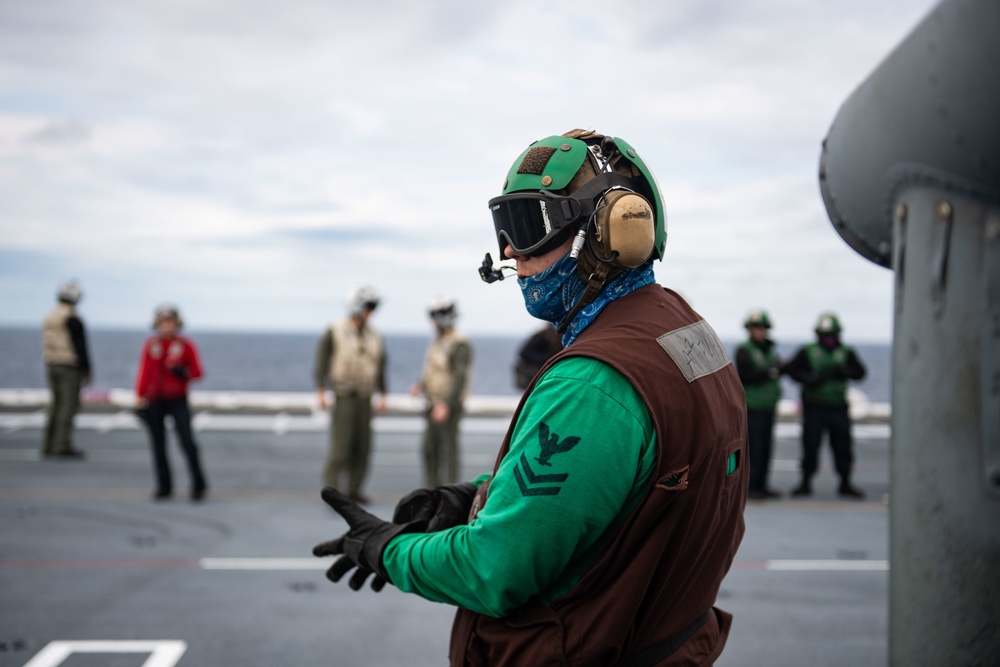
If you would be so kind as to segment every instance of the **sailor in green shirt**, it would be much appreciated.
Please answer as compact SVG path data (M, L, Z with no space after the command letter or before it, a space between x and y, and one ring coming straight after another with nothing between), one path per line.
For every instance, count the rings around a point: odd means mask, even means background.
M390 581L400 589L498 618L537 596L547 601L570 589L646 490L655 460L654 431L649 411L628 381L608 365L589 358L570 358L549 369L531 391L512 431L510 450L489 482L489 501L473 522L444 531L403 533L386 544L380 563ZM569 257L573 236L565 233L547 239L548 251L518 258L517 274L522 283L544 272L552 277L532 288L560 294L562 285L577 278L576 260ZM568 313L573 302L564 307L561 302L552 312L532 312L559 325L566 317L575 325L562 335L567 346L597 314ZM643 268L623 272L615 282L621 296L653 281L652 263L643 262ZM487 480L449 486L448 498L459 499L465 515L478 487ZM545 511L537 511L539 497L545 497ZM398 524L404 517L398 508L395 520ZM592 307L609 301L600 297Z
M666 238L665 218L656 182L635 150L623 140L579 129L535 142L521 154L507 175L502 195L489 201L501 254L514 261L527 312L558 327L564 346L535 376L515 413L493 474L468 482L417 490L398 503L391 523L366 512L335 489L324 488L322 496L348 523L348 533L314 547L314 556L339 556L326 575L334 582L350 574L349 585L358 591L371 576L374 591L390 582L403 591L458 607L449 657L452 665L488 664L494 667L535 664L613 665L628 657L630 665L711 664L722 651L733 617L713 605L743 535L747 472L738 463L746 458L745 407L738 377L715 332L680 296L655 284L653 259L662 259ZM504 277L488 255L479 274L489 283Z

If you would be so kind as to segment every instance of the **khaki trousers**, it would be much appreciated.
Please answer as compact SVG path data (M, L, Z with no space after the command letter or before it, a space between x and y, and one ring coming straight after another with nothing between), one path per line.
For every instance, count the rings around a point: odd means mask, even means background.
M330 447L324 470L324 484L337 489L351 496L358 496L367 473L371 446L371 432L372 404L370 395L344 394L336 394L331 411Z
M429 489L445 484L452 484L458 481L460 469L458 430L462 409L451 409L448 419L442 423L432 423L429 409L426 416L426 425L422 445L422 451L424 466L424 486Z
M50 364L47 368L48 381L51 393L42 451L42 455L63 455L72 451L71 436L73 420L79 409L82 378L80 370L74 366Z

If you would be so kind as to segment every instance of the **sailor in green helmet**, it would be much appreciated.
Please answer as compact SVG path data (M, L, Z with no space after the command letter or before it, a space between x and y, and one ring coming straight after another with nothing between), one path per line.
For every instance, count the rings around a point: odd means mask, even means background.
M864 498L864 492L852 484L851 479L854 458L850 416L847 397L848 381L864 379L866 371L855 351L841 343L840 336L842 328L838 317L832 313L823 313L814 329L818 340L801 348L786 368L787 375L802 385L802 441L801 482L792 492L792 496L808 496L812 494L811 480L818 468L818 455L824 431L828 432L836 471L840 478L839 495L849 498Z
M744 323L749 337L736 349L735 364L746 395L749 448L750 475L748 497L752 499L778 498L782 495L767 485L773 445L773 430L777 405L781 396L780 377L784 369L774 343L768 336L772 324L766 312L758 309L750 312Z
M500 195L489 202L501 258L514 259L518 284L529 313L556 326L565 344L531 380L511 422L492 473L467 482L416 491L398 504L391 523L369 514L334 489L324 489L323 498L349 522L349 533L314 548L316 556L341 555L327 573L334 582L351 572L350 585L357 590L374 571L376 588L390 581L401 590L458 607L451 640L450 664L508 667L527 665L630 666L711 665L723 650L733 617L713 605L742 538L748 476L745 407L740 380L717 334L679 295L655 283L653 261L662 258L667 234L663 206L654 178L636 150L620 138L576 130L534 142L514 161ZM489 283L503 276L488 257L479 273Z

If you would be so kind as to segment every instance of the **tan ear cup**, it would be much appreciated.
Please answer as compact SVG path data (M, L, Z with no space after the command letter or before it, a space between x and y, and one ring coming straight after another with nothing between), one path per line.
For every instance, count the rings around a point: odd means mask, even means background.
M654 247L655 240L653 211L646 199L635 193L624 190L612 190L605 195L605 205L598 211L595 238L596 244L605 259L611 259L612 253L617 252L616 262L627 268L635 268L640 266L650 257Z

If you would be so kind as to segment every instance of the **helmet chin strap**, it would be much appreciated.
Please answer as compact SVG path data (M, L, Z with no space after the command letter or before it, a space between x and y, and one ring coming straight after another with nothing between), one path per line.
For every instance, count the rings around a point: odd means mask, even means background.
M611 261L601 260L595 253L591 245L588 230L594 222L592 218L582 226L573 242L570 253L571 257L577 260L577 272L581 279L585 281L586 285L585 289L573 307L556 329L559 334L565 333L569 326L580 310L594 301L608 282L622 273L625 268L615 264Z
M590 275L586 283L586 288L571 310L560 324L557 330L558 334L564 334L569 325L582 308L591 303L598 296L605 285L611 272L610 266L604 263L598 263L594 270Z

